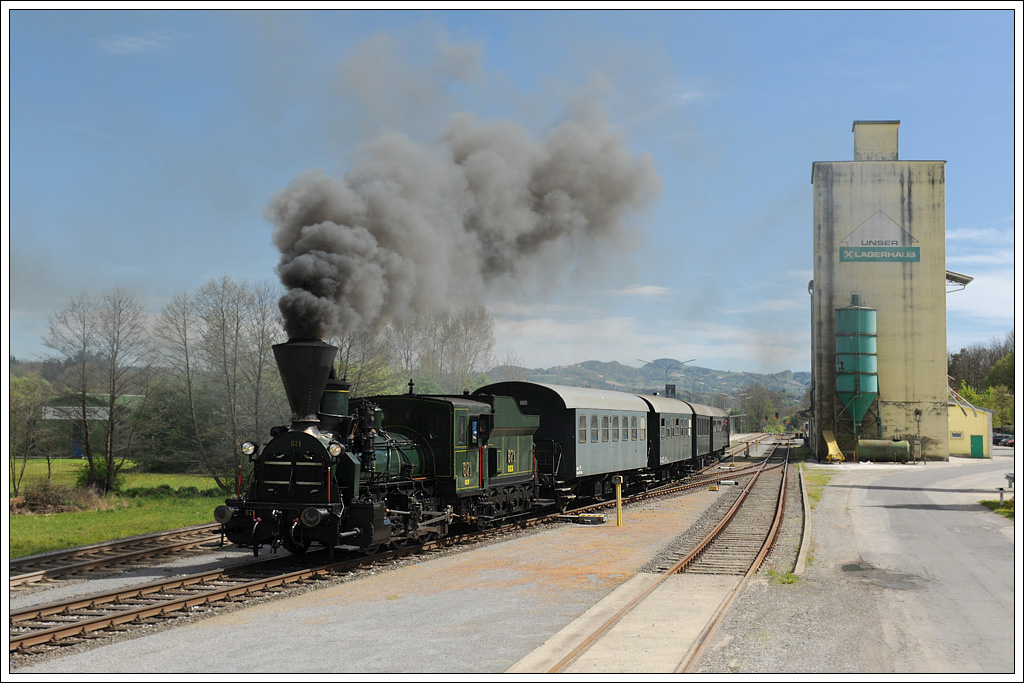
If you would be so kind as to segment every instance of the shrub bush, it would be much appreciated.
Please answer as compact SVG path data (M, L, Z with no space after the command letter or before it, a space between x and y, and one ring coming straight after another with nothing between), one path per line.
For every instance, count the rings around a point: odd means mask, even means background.
M118 493L123 489L124 483L124 478L120 472L114 476L109 489L106 488L107 478L107 465L105 461L101 459L94 459L95 471L91 471L87 463L80 471L76 479L76 487L83 489L91 489L101 494L114 493Z
M11 512L18 513L45 513L64 512L88 509L98 509L104 507L99 496L92 489L78 489L63 485L55 484L50 479L42 479L31 484L26 490L24 495L11 500L10 505Z

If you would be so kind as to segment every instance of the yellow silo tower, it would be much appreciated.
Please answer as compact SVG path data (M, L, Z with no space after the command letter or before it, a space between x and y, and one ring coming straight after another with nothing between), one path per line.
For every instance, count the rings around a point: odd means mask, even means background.
M814 199L814 266L810 285L812 316L812 418L810 426L810 447L821 460L827 456L830 436L848 461L861 452L891 452L891 448L872 449L894 440L908 441L910 457L948 460L945 231L944 161L901 161L898 157L899 121L854 121L854 160L815 162L811 168Z

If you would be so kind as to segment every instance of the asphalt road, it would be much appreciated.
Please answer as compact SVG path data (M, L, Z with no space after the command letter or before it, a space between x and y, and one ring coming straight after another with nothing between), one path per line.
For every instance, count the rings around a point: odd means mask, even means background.
M848 507L860 511L851 517L854 537L865 568L885 567L885 575L878 580L893 588L893 622L913 625L924 658L933 664L935 671L1012 672L1015 594L1014 525L994 514L983 512L977 501L995 498L992 489L1007 485L1004 474L1013 470L1012 453L997 455L990 460L967 461L957 466L932 464L914 467L864 484L836 482L836 488L849 491Z
M1019 640L1020 603L1015 590L1020 545L1016 525L979 504L981 500L998 500L998 489L1007 485L1005 473L1014 471L1013 449L994 448L993 459L962 459L913 465L851 464L810 466L833 475L812 515L811 541L806 572L794 584L784 585L764 579L748 583L710 642L695 672L718 673L1003 674L1012 677L989 680L1017 680L1022 669Z

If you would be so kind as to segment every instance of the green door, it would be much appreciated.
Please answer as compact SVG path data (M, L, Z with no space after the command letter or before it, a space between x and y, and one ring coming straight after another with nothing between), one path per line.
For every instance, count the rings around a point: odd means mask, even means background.
M971 435L971 458L984 458L984 437L980 435Z

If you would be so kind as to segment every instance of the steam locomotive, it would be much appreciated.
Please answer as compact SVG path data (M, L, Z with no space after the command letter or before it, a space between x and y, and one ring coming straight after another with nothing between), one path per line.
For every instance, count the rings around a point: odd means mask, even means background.
M291 425L272 428L270 440L260 448L251 440L240 447L254 465L245 495L239 478L237 495L213 512L227 539L256 553L265 545L301 554L314 545L342 551L368 551L441 537L458 528L484 528L546 509L564 511L574 500L613 496L615 477L622 477L625 491L640 490L691 471L721 457L730 442L728 416L724 410L663 397L525 382L501 382L461 395L427 395L407 394L349 399L348 384L334 376L333 366L338 348L317 340L293 340L273 347L292 413Z

